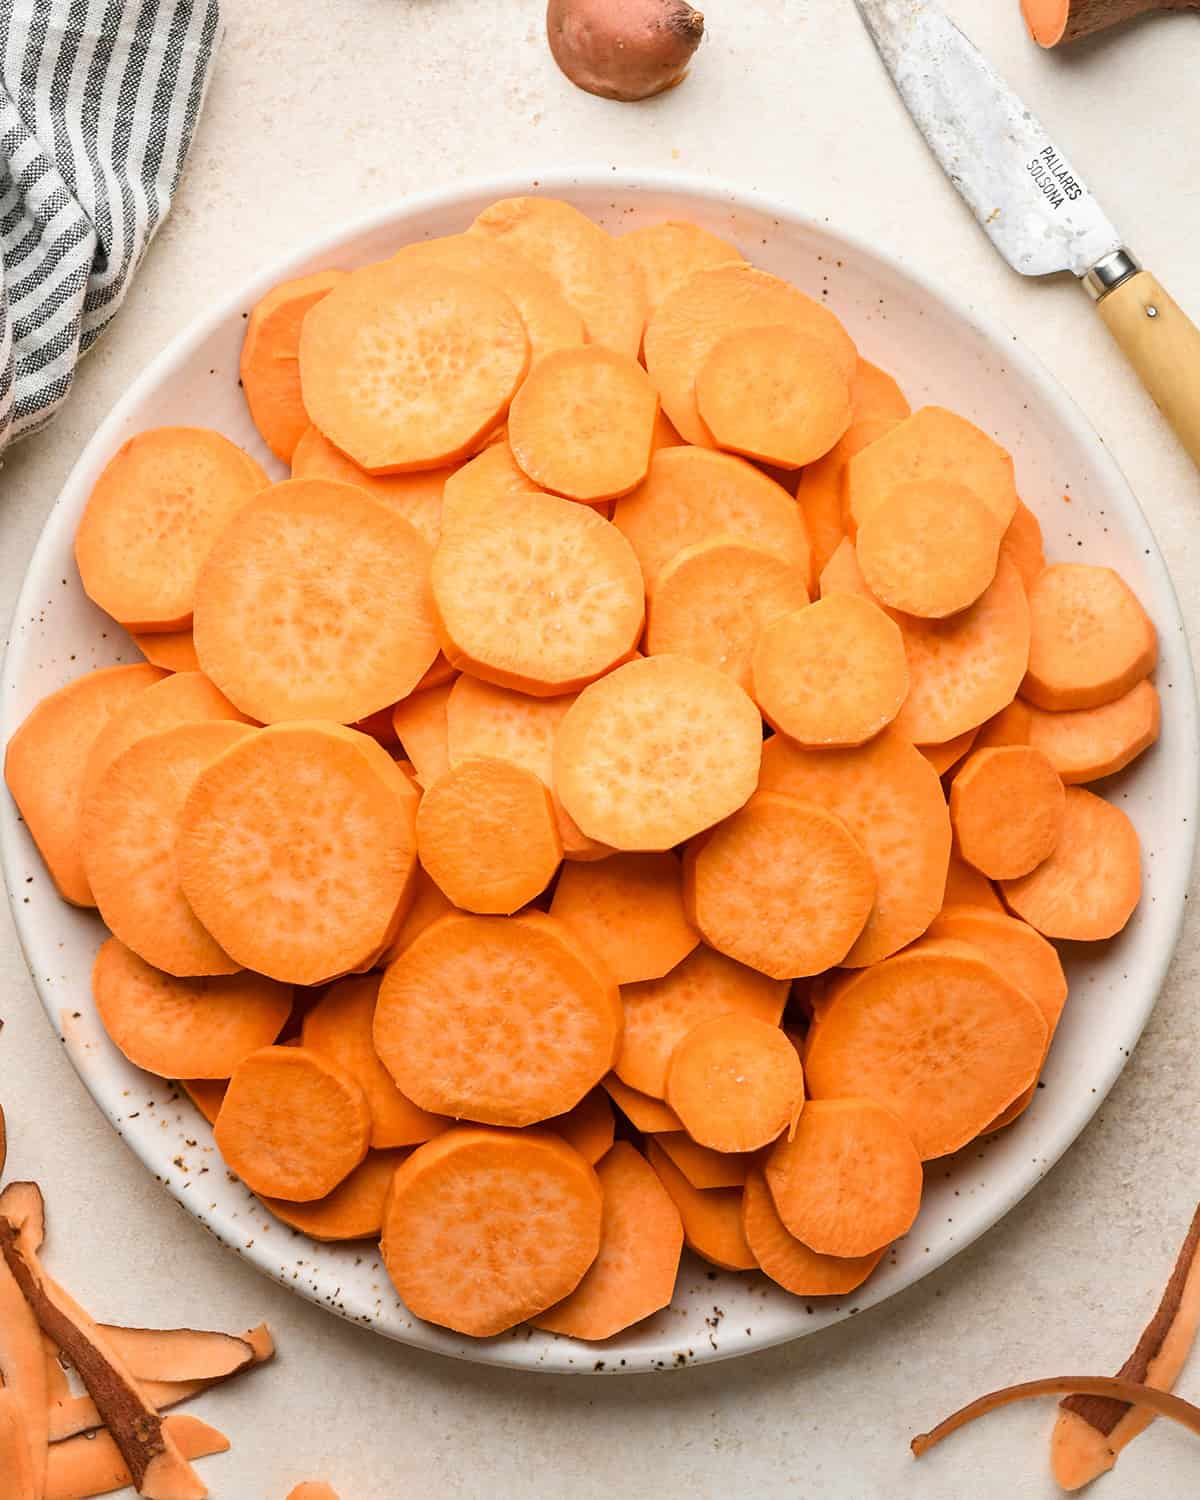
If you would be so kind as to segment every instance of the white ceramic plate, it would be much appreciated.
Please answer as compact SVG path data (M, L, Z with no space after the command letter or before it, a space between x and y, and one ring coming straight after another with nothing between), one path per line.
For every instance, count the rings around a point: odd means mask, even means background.
M406 241L463 230L478 211L496 198L538 190L566 198L616 232L662 218L690 218L733 240L756 262L830 302L867 356L896 374L914 406L933 400L952 406L997 436L1015 455L1020 492L1039 514L1051 558L1077 558L1118 567L1142 599L1159 629L1163 656L1156 676L1164 707L1162 742L1106 789L1135 819L1145 854L1144 902L1126 932L1112 944L1067 955L1071 995L1036 1101L1014 1127L929 1168L923 1214L866 1286L844 1300L804 1304L752 1275L718 1273L688 1258L671 1308L605 1346L586 1346L523 1328L488 1342L468 1341L410 1318L370 1247L317 1245L270 1218L219 1162L208 1127L171 1086L133 1069L107 1040L90 1001L89 966L103 934L98 918L61 904L9 799L2 798L3 864L18 931L44 1007L93 1097L142 1161L204 1226L255 1266L312 1300L395 1339L479 1362L561 1371L633 1372L732 1356L795 1338L879 1302L937 1267L992 1225L1044 1175L1085 1126L1120 1072L1153 1006L1177 937L1193 850L1197 780L1197 712L1191 665L1173 588L1149 528L1113 460L1063 391L1012 339L884 255L804 218L780 203L679 177L593 173L496 181L409 200L276 265L180 335L122 398L84 451L45 525L16 608L3 679L2 730L5 741L38 699L86 669L140 658L129 641L85 599L72 561L72 538L86 498L100 469L127 435L165 422L212 425L251 450L276 473L250 422L236 380L246 309L279 279L332 265L349 267L382 257Z

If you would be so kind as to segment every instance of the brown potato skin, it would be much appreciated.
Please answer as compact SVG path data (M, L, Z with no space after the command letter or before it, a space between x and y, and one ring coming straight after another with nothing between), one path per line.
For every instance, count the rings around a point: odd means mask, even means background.
M704 17L683 0L548 0L547 33L551 52L563 73L579 88L599 96L629 102L651 97L681 83L704 32Z

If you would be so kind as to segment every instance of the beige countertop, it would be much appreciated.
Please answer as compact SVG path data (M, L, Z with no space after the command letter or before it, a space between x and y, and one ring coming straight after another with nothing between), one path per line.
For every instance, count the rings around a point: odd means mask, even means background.
M1045 1462L1052 1407L1032 1404L992 1416L915 1467L906 1440L985 1388L1040 1375L1115 1370L1151 1310L1200 1190L1200 924L1193 916L1146 1035L1098 1117L1067 1156L1001 1224L945 1268L880 1308L792 1346L731 1362L627 1381L526 1375L461 1364L390 1344L295 1298L222 1251L152 1182L107 1125L62 1056L35 998L5 910L0 920L0 1094L10 1122L10 1172L42 1181L50 1203L50 1264L95 1313L111 1320L237 1327L266 1316L279 1338L278 1364L194 1408L229 1432L234 1451L203 1466L216 1500L281 1500L299 1479L326 1477L346 1500L559 1496L597 1500L624 1493L852 1500L1023 1500L1056 1494ZM489 173L580 164L675 169L770 191L896 253L999 318L1041 357L1088 413L1130 478L1166 551L1193 639L1200 630L1200 481L1073 285L1023 283L996 259L914 135L847 0L711 0L708 39L685 86L647 107L608 104L570 89L544 50L541 0L224 0L228 30L185 181L119 320L87 362L59 422L9 455L0 474L0 604L7 618L45 513L85 441L133 376L196 312L305 239L405 194ZM1142 258L1194 314L1200 314L1199 19L1190 13L1152 21L1061 55L1042 55L1026 40L1014 0L947 0L948 7L1067 145ZM1196 1492L1200 1447L1182 1430L1160 1422L1092 1493L1107 1500L1172 1500ZM1200 1355L1179 1390L1200 1400Z

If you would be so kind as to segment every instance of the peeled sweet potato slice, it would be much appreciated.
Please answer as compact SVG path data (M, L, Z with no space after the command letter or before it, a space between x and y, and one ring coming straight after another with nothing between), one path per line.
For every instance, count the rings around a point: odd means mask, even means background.
M882 1259L883 1249L858 1257L846 1258L816 1253L791 1234L781 1220L761 1170L755 1169L748 1173L743 1196L743 1232L756 1264L769 1278L794 1295L803 1297L844 1295L863 1283Z
M379 504L356 487L325 480L290 480L266 490L240 512L201 569L196 591L195 645L206 674L237 707L261 723L312 718L351 724L413 692L438 655L438 641L428 583L430 546L400 514Z
M616 985L593 970L572 941L569 928L543 915L537 924L518 918L472 916L456 912L427 927L387 970L381 985L374 1026L376 1050L403 1093L430 1112L496 1125L521 1126L543 1121L574 1107L611 1067L622 1024Z
M82 817L85 768L93 744L108 720L138 693L161 680L167 674L148 663L102 669L77 678L38 703L10 738L5 755L4 779L61 897L77 907L96 905L84 870L80 826Z
M271 451L284 463L291 463L295 447L310 423L302 399L299 365L299 347L302 324L309 309L322 299L347 273L339 270L327 270L281 283L270 290L250 311L239 361L240 382L257 429Z
M948 1154L972 1139L1035 1079L1045 1053L1048 1029L1038 1005L970 946L943 941L920 943L852 977L836 994L810 1035L805 1058L806 1083L813 1099L833 1099L857 1096L875 1100L901 1118L924 1160Z
M660 979L622 986L624 1025L620 1051L615 1067L619 1079L629 1088L659 1100L665 1096L670 1061L675 1048L697 1025L717 1017L736 1013L778 1026L787 996L787 986L702 945ZM680 1128L665 1123L660 1129ZM620 1095L615 1100L624 1109Z
M503 199L484 210L470 226L469 234L482 236L517 254L550 276L565 299L583 318L589 341L636 358L641 341L646 314L646 293L641 268L624 244L566 202L538 196Z
M184 980L156 970L113 937L99 949L92 971L92 986L98 1012L111 1040L135 1065L160 1077L173 1078L188 1070L195 1079L225 1080L247 1055L275 1041L292 1011L292 988L248 972Z
M555 1305L575 1289L600 1249L603 1195L594 1169L575 1151L549 1132L511 1132L459 1127L418 1148L398 1170L386 1208L381 1251L389 1275L412 1314L476 1337L492 1336ZM480 1263L488 1266L487 1276L479 1275Z
M313 424L367 473L382 474L439 467L472 454L502 418L528 366L529 343L521 317L510 299L492 285L443 267L410 267L399 259L357 269L337 284L307 315L301 334L299 358L303 399Z
M371 1118L365 1094L353 1075L308 1048L282 1045L263 1048L246 1058L234 1072L214 1128L214 1137L228 1166L256 1193L305 1204L327 1196L359 1165L367 1153Z
M1141 853L1137 831L1123 810L1079 786L1066 789L1065 816L1053 853L1029 874L1000 883L1005 905L1048 938L1094 942L1114 935L1128 923L1141 896Z
M746 1240L741 1221L742 1191L737 1188L696 1189L655 1141L651 1139L645 1144L650 1163L679 1212L683 1227L684 1239L690 1249L713 1264L729 1270L748 1270L756 1268L757 1262Z
M604 1200L599 1252L576 1289L564 1300L533 1318L534 1327L591 1341L609 1338L668 1305L673 1293L683 1241L682 1224L678 1210L654 1170L630 1143L622 1141L613 1146L596 1170Z
M382 1227L385 1205L397 1168L409 1153L403 1149L381 1151L371 1150L360 1164L325 1197L311 1202L299 1203L277 1198L262 1198L263 1202L273 1215L292 1228L320 1242L338 1242L377 1237Z
M713 442L697 406L696 381L705 361L718 342L735 329L776 325L806 336L823 345L847 381L855 372L858 357L852 340L830 310L785 281L747 264L730 263L700 270L664 297L645 330L644 349L648 371L659 389L666 415L689 443L710 447Z
M800 750L777 734L764 745L760 786L821 806L841 818L874 865L878 884L874 907L863 931L844 961L854 969L873 964L920 936L942 905L951 844L950 820L936 771L893 726L858 748L837 750Z

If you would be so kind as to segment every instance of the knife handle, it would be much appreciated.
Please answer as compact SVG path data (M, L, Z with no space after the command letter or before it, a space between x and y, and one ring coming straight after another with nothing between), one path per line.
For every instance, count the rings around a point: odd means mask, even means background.
M1194 462L1200 467L1200 331L1150 272L1139 271L1102 296L1097 305L1101 317Z

